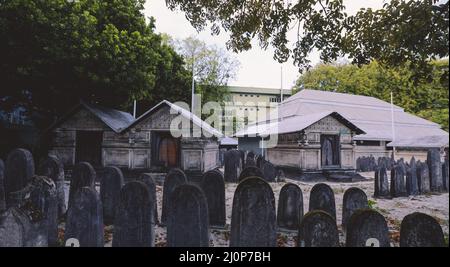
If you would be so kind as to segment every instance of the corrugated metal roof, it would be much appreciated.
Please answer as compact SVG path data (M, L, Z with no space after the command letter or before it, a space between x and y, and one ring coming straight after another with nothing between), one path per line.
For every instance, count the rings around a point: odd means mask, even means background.
M444 136L440 135L442 136L424 136L416 138L407 138L397 141L390 142L390 143L386 145L389 147L418 147L418 144L420 144L419 147L435 148L448 147L449 145L449 141L448 136Z
M281 103L276 111L271 114L270 118L283 118L287 119L299 117L295 120L300 124L302 119L308 119L307 115L316 116L310 114L315 114L319 117L325 112L336 112L364 131L365 134L355 136L355 140L381 140L392 141L391 112L391 104L373 97L323 91L304 89ZM402 108L394 105L395 140L399 141L406 138L412 138L426 136L446 136L448 139L448 133L441 129L440 125L405 112ZM263 122L264 125L249 125L248 132L255 134L257 127L264 129L266 122ZM247 128L236 134L245 135Z
M97 117L113 130L116 132L119 132L124 129L136 119L130 114L122 111L104 107L92 104L84 103L86 102L80 102L84 107L90 111Z
M149 115L155 111L163 105L167 105L172 109L176 111L181 115L187 119L191 120L193 123L202 129L207 131L213 135L217 137L222 137L223 135L221 132L214 128L197 116L189 111L181 107L166 100L164 100L159 103L147 111L131 123L127 128L128 129L134 125L138 124L141 121Z

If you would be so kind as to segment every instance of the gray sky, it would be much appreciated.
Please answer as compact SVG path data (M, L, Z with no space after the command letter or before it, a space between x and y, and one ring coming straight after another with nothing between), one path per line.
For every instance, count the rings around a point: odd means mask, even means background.
M240 63L240 67L236 79L230 82L229 85L244 86L267 87L280 88L281 84L281 65L273 59L273 50L270 46L267 50L263 50L255 43L251 50L235 54ZM166 33L177 39L182 39L192 35L202 40L208 44L213 44L225 48L225 44L228 39L228 34L223 31L217 36L212 36L210 31L207 27L203 32L197 33L196 31L185 18L184 13L179 11L170 11L165 4L165 0L147 0L145 6L145 17L152 16L156 19L156 31ZM385 0L343 0L348 14L353 14L361 8L381 8ZM298 70L293 64L292 60L283 64L283 88L289 88L293 86L298 75ZM319 63L319 58L318 53L314 52L310 56L313 65ZM296 40L296 30L291 30L288 35L289 40Z

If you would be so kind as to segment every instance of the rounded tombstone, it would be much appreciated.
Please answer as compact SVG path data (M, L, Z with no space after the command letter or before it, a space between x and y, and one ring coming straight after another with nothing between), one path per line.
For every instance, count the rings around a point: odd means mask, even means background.
M166 224L168 210L170 199L170 197L173 192L178 185L185 184L187 183L187 178L185 174L182 170L177 168L174 168L169 171L164 180L163 189L162 211L161 214L161 222L162 224Z
M346 237L346 247L366 247L370 246L389 247L390 245L389 235L389 231L387 223L385 219L381 214L376 211L372 209L362 209L355 211L349 219L347 224Z
M68 206L70 207L72 201L75 195L81 188L85 187L89 187L94 188L95 181L96 177L96 173L94 169L90 163L86 162L80 162L74 166L70 183L69 196Z
M139 178L139 180L143 182L147 187L150 197L150 199L154 205L154 216L153 214L155 224L158 224L159 220L158 219L158 209L157 198L156 187L156 183L154 179L151 175L147 173L143 173Z
M224 227L226 223L226 216L225 189L225 185L223 176L220 171L212 170L207 172L203 175L201 183L201 187L204 193L207 200L208 205L209 223L212 226Z
M342 216L342 227L345 229L350 218L355 211L362 209L366 209L369 207L368 204L368 200L367 196L364 191L358 188L354 187L353 187L346 190L343 197Z
M259 177L253 176L245 179L239 183L235 191L233 198L230 237L230 247L276 247L276 232L277 228L276 224L275 201L274 195L271 187L266 181Z
M21 247L25 246L25 227L22 222L20 212L18 208L13 207L1 213L0 214L0 247Z
M436 219L426 214L418 212L415 212L404 217L401 224L400 229L400 247L445 247L445 240L442 228Z
M255 166L251 166L244 168L242 172L240 173L239 178L239 182L240 182L249 177L256 176L261 178L264 179L264 175L260 169Z
M331 215L336 220L336 210L334 193L331 187L324 183L319 183L314 185L310 192L309 209L308 211L321 210L326 212Z
M264 179L269 182L275 182L275 180L277 176L277 170L273 164L271 162L265 161L262 166L262 172L264 176Z
M298 241L297 245L300 247L339 247L339 235L338 230L335 219L329 214L321 210L315 210L307 213L303 218L301 223L300 223L298 235Z
M298 185L291 183L286 183L281 189L278 201L277 218L278 227L279 227L291 230L297 230L303 217L304 210L303 205L303 195L302 191Z
M77 239L81 247L104 247L104 241L103 224L102 207L100 197L96 190L91 187L82 187L81 189L76 191L73 197L72 203L68 206L66 225L64 239L65 239L65 243L72 238Z
M181 184L176 187L173 193L170 197L169 208L167 222L167 245L170 247L209 247L209 232L208 207L206 198L202 190L197 186L190 184Z
M35 167L33 157L30 151L23 149L19 148L11 151L8 155L6 161L4 175L5 176L4 180L5 196L6 203L8 206L10 202L9 197L9 193L19 191L22 189L28 184L35 173Z
M6 209L5 197L4 182L4 163L0 158L0 212L1 212Z
M56 188L58 212L58 218L62 217L66 211L65 195L64 186L64 167L61 161L55 156L48 156L43 160L39 166L39 175L48 177L54 181Z
M120 191L120 195L118 203L116 215L114 223L114 232L112 246L115 247L150 247L154 246L154 204L151 199L146 185L140 181L132 181L125 184Z
M102 202L103 208L103 219L105 224L108 225L113 224L117 207L119 201L120 191L124 183L124 178L121 170L116 167L111 166L109 167L105 167L102 176L100 183L100 194Z

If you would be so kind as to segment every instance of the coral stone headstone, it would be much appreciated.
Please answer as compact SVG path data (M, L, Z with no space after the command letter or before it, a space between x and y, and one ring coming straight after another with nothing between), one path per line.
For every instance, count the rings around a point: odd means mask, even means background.
M319 210L315 210L307 213L303 218L299 228L298 237L298 247L339 247L339 235L335 219L330 215L326 212Z
M9 195L12 192L20 191L28 184L35 173L35 167L33 157L30 151L24 149L15 149L8 154L5 165L4 179L5 197L7 206L15 205L15 203L11 203Z
M226 182L233 182L235 183L239 181L238 179L238 175L240 171L242 165L241 156L241 152L237 150L228 150L224 155L224 178Z
M250 166L245 168L244 168L242 172L240 173L239 178L239 182L240 182L249 177L256 176L261 178L264 179L264 175L262 171L258 167L254 166Z
M277 218L278 227L287 229L292 230L297 230L303 217L304 210L303 205L303 193L298 185L290 183L286 183L281 189L278 201Z
M209 219L209 224L212 226L224 227L226 223L226 216L225 189L225 185L223 176L220 171L213 170L207 172L203 175L201 183L201 187L204 193L207 200Z
M443 231L441 227L437 221L432 217L423 213L415 212L404 217L401 224L400 229L400 247L445 247L445 241Z
M103 208L103 220L106 225L114 224L115 213L118 205L121 187L124 185L124 178L122 172L119 168L115 167L105 167L102 176L100 183L100 194L102 202Z
M1 212L6 209L5 195L4 182L4 163L0 158L0 212Z
M170 247L209 247L209 229L207 200L200 188L194 185L188 184L183 184L176 187L174 192L170 197L169 208L167 222L167 245Z
M385 167L377 168L379 169L375 171L375 189L374 196L378 198L385 198L390 196L389 186L389 182L387 176L387 172Z
M66 225L64 239L65 237L65 243L72 238L77 239L81 247L104 247L104 241L102 207L100 197L96 190L91 187L82 187L81 189L77 190L73 197L72 202L68 208Z
M413 157L410 162L410 167L407 172L406 175L406 190L408 195L417 195L420 193L419 190L417 175L417 168L415 159Z
M70 183L69 196L68 206L69 208L76 193L84 187L89 187L94 188L94 185L96 177L96 173L94 169L90 163L86 162L80 162L74 166Z
M322 183L314 185L310 192L309 209L308 211L321 210L326 212L330 215L336 220L336 209L334 193L329 185Z
M249 177L238 184L234 194L232 211L230 241L230 247L272 247L276 246L276 232L277 228L276 224L275 201L274 195L272 189L268 183L259 177Z
M277 176L277 170L274 165L270 162L266 161L267 162L264 162L261 169L263 173L264 177L265 180L269 182L275 182L275 180Z
M388 226L386 221L382 215L376 211L372 209L361 209L354 212L348 221L346 233L346 247L369 247L373 246L380 247L390 247L389 232Z
M447 156L442 164L442 169L443 179L445 191L449 192L449 160Z
M153 214L154 219L154 223L157 224L159 222L158 217L158 211L157 198L156 187L156 183L154 179L150 174L144 173L138 178L147 186L148 191L150 195L150 199L153 204L154 202L154 216Z
M405 175L404 168L400 165L396 165L391 171L391 184L390 189L392 198L393 197L400 197L407 196L405 181Z
M171 169L165 178L163 188L163 196L162 207L161 222L162 224L166 224L168 210L171 195L177 186L180 185L187 183L187 178L185 174L182 170L175 168L176 169Z
M342 218L342 225L344 229L345 229L352 214L361 209L367 209L368 207L368 201L367 196L364 191L358 188L354 187L353 187L346 190L343 197Z
M429 169L427 164L425 163L419 163L421 162L417 163L417 176L419 188L420 193L423 194L430 193L430 184Z
M125 184L121 189L118 204L117 211L114 223L114 233L112 246L117 247L152 247L154 244L154 210L155 206L151 199L146 185L140 181L133 181Z
M432 192L441 192L445 191L444 188L444 184L442 174L442 168L440 158L440 150L436 148L437 149L433 148L434 149L429 149L427 156L427 163L429 168L430 180L430 188Z
M0 214L0 247L25 247L25 228L19 216L20 211L16 208L13 207Z
M57 157L53 156L49 156L43 160L39 167L39 175L45 176L51 178L55 184L56 188L58 207L58 217L62 217L65 213L67 208L65 200L64 183L64 167L61 161Z

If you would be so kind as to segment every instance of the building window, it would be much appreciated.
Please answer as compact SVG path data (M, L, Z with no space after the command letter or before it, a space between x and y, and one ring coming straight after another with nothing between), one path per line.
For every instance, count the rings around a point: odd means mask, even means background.
M253 97L253 94L251 94L250 97Z
M356 143L357 145L362 146L380 146L380 141L364 140L357 140Z
M241 98L243 95L244 94L240 94Z

